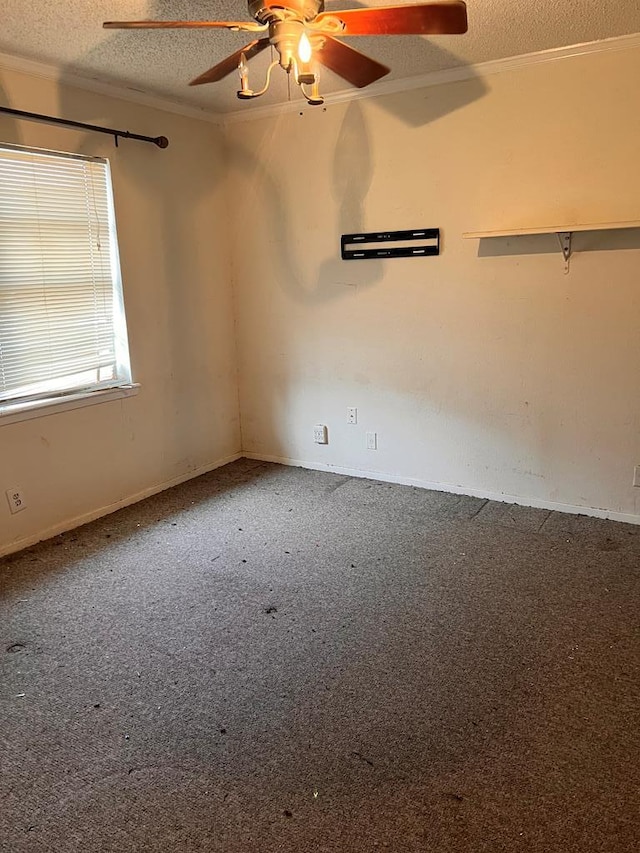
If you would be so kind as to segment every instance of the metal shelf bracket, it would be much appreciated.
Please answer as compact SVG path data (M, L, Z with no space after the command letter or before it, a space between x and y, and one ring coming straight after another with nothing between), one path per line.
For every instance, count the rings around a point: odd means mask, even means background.
M572 251L572 231L567 231L565 232L558 232L557 234L563 256L566 263L568 263L570 259Z
M562 253L565 263L565 275L569 273L570 264L570 260L572 252L572 231L564 231L562 232L557 232L557 235Z

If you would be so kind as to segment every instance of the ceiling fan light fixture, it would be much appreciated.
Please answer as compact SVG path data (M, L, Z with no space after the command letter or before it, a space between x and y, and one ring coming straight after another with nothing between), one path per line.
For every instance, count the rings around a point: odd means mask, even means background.
M389 73L389 68L345 43L342 37L461 34L467 31L467 13L465 0L431 0L394 6L363 7L324 12L324 0L248 0L248 11L254 21L165 20L157 21L110 21L103 24L106 29L223 29L264 34L230 55L190 82L192 86L216 82L233 73L237 66L240 76L239 98L248 99L258 97L268 91L272 69L277 65L293 77L310 104L322 104L323 99L318 90L318 67L324 66L353 86L360 88L370 85ZM247 61L270 46L274 48L278 56L268 67L264 87L257 92L249 88Z

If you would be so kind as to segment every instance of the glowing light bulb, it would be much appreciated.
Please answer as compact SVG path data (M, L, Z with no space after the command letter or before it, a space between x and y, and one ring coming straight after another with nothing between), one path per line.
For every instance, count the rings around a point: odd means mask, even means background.
M306 64L310 61L312 54L312 49L310 41L305 32L303 32L300 38L298 46L298 55L301 62Z
M242 99L254 97L254 94L248 84L248 68L245 54L241 52L238 68L238 72L240 77L241 87L237 92L237 96Z
M246 60L245 54L241 53L240 59L238 67L238 72L243 85L246 83L248 75L248 66Z

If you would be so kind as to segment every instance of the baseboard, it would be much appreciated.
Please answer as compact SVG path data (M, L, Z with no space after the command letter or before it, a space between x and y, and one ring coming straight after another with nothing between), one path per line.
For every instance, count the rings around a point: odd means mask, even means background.
M619 512L602 508L560 503L529 497L485 490L459 485L424 480L416 478L404 477L377 471L371 471L324 463L311 462L303 460L244 451L241 455L250 459L341 474L349 476L407 485L425 489L467 495L495 501L572 514L578 514L632 524L640 526L640 515Z
M153 495L223 466L243 457L244 453L238 452L204 465L166 481L155 484L139 492L115 502L59 523L36 534L31 535L15 541L5 546L0 546L0 557L13 553L65 532L71 530L133 504Z
M444 483L394 475L383 472L357 469L336 465L244 451L235 453L168 480L154 485L118 501L64 521L36 534L19 539L0 548L0 557L13 553L112 513L146 498L242 458L341 474L349 476L413 486L420 488L472 496L495 501L572 514L578 514L636 525L640 525L640 515L613 511L602 508L568 504Z

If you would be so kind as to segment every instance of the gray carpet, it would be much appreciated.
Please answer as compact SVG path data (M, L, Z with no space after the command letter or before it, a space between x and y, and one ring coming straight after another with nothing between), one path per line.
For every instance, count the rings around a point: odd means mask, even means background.
M125 851L265 851L465 851L620 853L637 849L639 792L638 643L640 528L334 475L242 460L0 562L0 849L11 853Z

